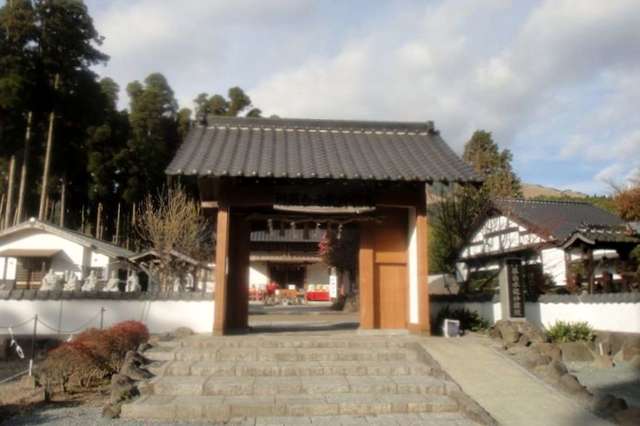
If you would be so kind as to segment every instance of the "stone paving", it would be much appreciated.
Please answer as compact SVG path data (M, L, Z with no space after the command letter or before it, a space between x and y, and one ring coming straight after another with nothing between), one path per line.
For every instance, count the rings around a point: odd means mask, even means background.
M558 426L595 426L612 424L593 414L584 407L538 379L515 363L490 347L485 337L469 337L449 339L434 337L424 338L424 348L461 387L463 391L486 409L499 424L525 426L551 425Z
M259 334L219 337L193 336L176 343L155 348L146 354L153 359L166 361L141 398L123 407L122 417L130 420L229 422L243 424L414 424L469 425L476 424L461 411L460 388L426 358L418 338L407 335L391 336L361 335L355 332L315 332L302 333Z

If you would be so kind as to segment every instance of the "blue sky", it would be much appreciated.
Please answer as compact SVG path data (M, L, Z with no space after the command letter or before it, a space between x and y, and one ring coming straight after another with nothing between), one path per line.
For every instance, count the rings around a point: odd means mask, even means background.
M422 121L433 120L451 146L458 152L475 129L491 130L497 143L513 151L515 169L524 181L593 193L606 193L609 180L621 182L640 170L640 47L640 3L636 0L549 0L545 1L471 0L440 1L332 0L180 0L87 0L88 7L105 42L101 48L112 57L108 65L95 68L100 75L113 77L123 88L132 80L143 80L150 72L162 72L168 79L181 105L191 107L191 101L199 92L224 93L230 86L241 85L267 116ZM126 95L122 93L121 106L127 107Z

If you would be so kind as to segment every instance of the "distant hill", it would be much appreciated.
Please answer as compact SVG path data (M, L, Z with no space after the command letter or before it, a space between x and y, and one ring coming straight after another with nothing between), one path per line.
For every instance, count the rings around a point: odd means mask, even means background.
M524 198L550 197L559 198L585 198L589 196L583 193L571 190L562 190L550 187L534 184L522 183L522 190Z

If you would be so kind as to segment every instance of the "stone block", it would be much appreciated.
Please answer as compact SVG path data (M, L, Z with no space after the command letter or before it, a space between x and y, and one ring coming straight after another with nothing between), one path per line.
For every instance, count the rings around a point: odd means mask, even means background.
M252 377L222 377L214 376L208 378L204 384L204 395L219 395L232 396L250 394L254 393L254 384L256 379Z
M282 377L259 377L255 379L254 388L254 393L257 395L266 395L289 394L299 394L303 389L301 379L296 376L286 376Z
M176 396L195 395L203 395L204 384L207 379L206 377L192 376L167 376L165 377L160 377L154 384L154 390L157 395L172 395Z
M230 415L233 417L239 417L278 416L286 415L286 407L275 404L275 397L271 396L233 396L224 398L224 403L230 407Z
M129 404L122 405L122 416L130 419L151 420L158 420L171 421L176 418L174 407L172 403L175 397L174 396L158 395L149 395L151 396L144 397Z
M324 376L322 377L306 377L301 380L302 386L302 392L312 394L344 393L349 391L349 385L345 377L335 376Z

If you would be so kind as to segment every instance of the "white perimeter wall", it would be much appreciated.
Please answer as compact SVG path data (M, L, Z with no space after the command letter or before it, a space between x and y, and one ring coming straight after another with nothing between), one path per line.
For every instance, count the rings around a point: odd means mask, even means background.
M95 327L99 327L100 319L100 309L104 306L104 328L119 322L129 320L135 320L144 322L152 333L160 333L172 331L179 327L188 327L198 333L208 333L212 331L214 310L214 304L212 300L197 301L140 301L118 300L53 300L49 301L29 300L0 300L0 327L10 326L24 321L38 314L39 318L49 326L67 331ZM33 320L22 326L13 328L14 334L33 334ZM46 335L57 334L38 323L38 334ZM6 330L0 328L0 334L7 334Z
M570 322L587 321L595 330L631 333L640 333L640 303L525 303L525 309L526 319L535 324L547 328L559 321L566 321ZM482 317L493 323L501 319L500 303L489 302L479 303L475 302L459 303L433 302L431 306L432 322L436 317L439 311L448 305L453 309L465 307L470 310L478 312Z

